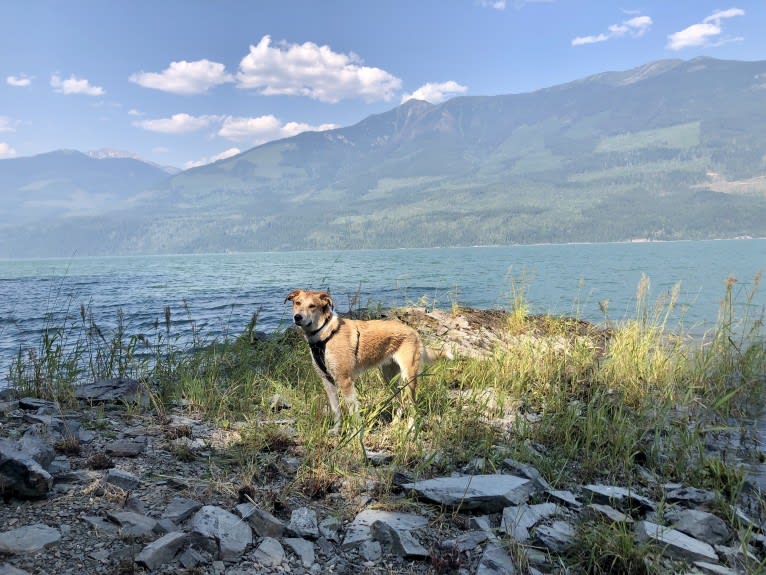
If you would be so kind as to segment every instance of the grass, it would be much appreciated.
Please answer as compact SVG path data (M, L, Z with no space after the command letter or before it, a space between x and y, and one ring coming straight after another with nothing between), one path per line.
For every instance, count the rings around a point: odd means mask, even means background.
M171 402L181 400L189 411L227 428L237 423L242 440L219 459L239 473L242 485L274 474L276 453L300 452L301 460L296 475L273 496L279 501L291 496L320 499L343 484L349 489L376 480L382 498L390 491L394 471L425 478L479 464L484 471L498 470L507 456L534 465L550 483L559 488L591 482L609 482L626 486L646 485L647 473L659 484L673 481L717 491L723 505L736 502L743 488L745 472L724 448L711 452L710 444L726 445L728 436L744 432L739 422L760 416L766 379L766 354L762 311L752 306L761 276L743 293L733 279L727 282L716 327L695 340L671 324L678 288L657 302L648 301L648 279L643 278L637 289L635 318L596 327L574 318L529 315L524 284L513 284L507 331L509 345L496 348L489 357L438 363L422 376L414 425L392 418L398 401L395 384L386 384L375 370L356 381L363 412L355 422L345 417L342 437L332 439L326 433L331 423L324 395L303 338L292 329L281 330L265 341L254 338L257 315L238 338L179 348L169 314L151 337L128 334L122 315L108 334L82 308L80 325L46 329L36 350L20 351L8 377L18 392L53 399L64 405L72 401L74 385L89 379L130 375L143 381L152 395L151 409L162 419ZM635 542L623 526L584 520L578 527L579 550L568 559L577 571L592 573L653 573L652 551ZM389 467L372 467L364 456L370 451L385 451L393 460ZM191 457L179 447L178 457Z

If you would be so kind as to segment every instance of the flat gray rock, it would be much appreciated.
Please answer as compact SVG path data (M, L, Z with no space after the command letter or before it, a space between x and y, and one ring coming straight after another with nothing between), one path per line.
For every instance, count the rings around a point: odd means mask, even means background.
M519 506L512 506L504 508L501 527L513 540L524 543L530 539L530 534L529 530L543 520L554 515L557 510L557 505L553 503L544 503L533 505L523 504Z
M141 484L141 480L136 476L126 471L115 468L110 468L105 475L105 481L110 484L115 485L126 491L131 491L136 489Z
M2 563L0 566L0 575L31 575L30 573L24 570L18 568L10 564L6 563Z
M178 524L182 523L188 519L202 507L202 503L183 497L175 497L168 505L162 513L162 519L169 519L175 523Z
M320 535L317 516L315 511L307 507L302 507L292 511L288 528L291 532L299 537L313 539L318 539Z
M595 484L591 484L583 487L583 491L586 498L590 497L591 502L613 506L623 511L628 512L632 509L640 509L646 511L655 511L657 506L654 502L632 490L621 487Z
M633 523L634 520L629 516L619 511L608 505L594 503L587 506L586 511L591 517L603 517L614 523Z
M142 454L146 450L147 441L145 437L138 437L140 438L119 439L111 442L106 445L105 448L106 453L118 457L136 457Z
M284 523L267 511L259 509L251 503L243 503L236 506L236 511L243 520L247 521L258 536L263 537L273 537L278 538L282 536L285 529Z
M248 524L235 515L218 507L209 505L203 507L193 516L191 527L192 533L214 541L219 549L224 562L238 559L252 542L252 530Z
M39 462L35 460L32 453L24 450L21 443L5 439L0 439L0 482L5 493L16 495L22 498L38 499L46 497L53 485L53 478Z
M685 509L676 511L670 511L665 514L665 518L671 523L673 528L694 538L712 545L718 545L725 544L730 540L732 535L725 521L715 515L704 511L692 509Z
M256 562L264 566L271 567L275 567L282 564L285 559L285 553L283 548L278 540L270 537L264 537L263 539L254 552L254 558Z
M45 548L57 543L61 540L61 534L58 529L53 528L43 524L35 524L0 533L0 552L13 555L20 554L30 554L39 552Z
M636 536L639 541L647 541L655 543L662 547L664 555L674 559L719 563L719 559L713 547L706 543L693 538L674 529L646 521L641 521L636 524Z
M142 565L148 569L153 570L172 561L186 543L189 537L186 533L178 532L172 532L163 536L144 547L135 559L136 563Z
M476 575L515 575L516 569L510 556L507 552L501 545L494 543L488 544L483 553L476 571Z
M298 538L284 538L283 543L293 551L300 559L303 566L309 568L315 563L315 557L314 544L306 539Z
M157 520L135 512L129 511L115 511L107 513L107 517L113 522L118 525L123 536L134 537L145 537L153 534L157 525Z
M414 491L421 497L449 507L458 508L465 511L472 510L478 510L490 513L497 512L510 505L518 505L527 501L534 488L533 482L529 479L503 474L488 474L438 478L404 484L403 488Z
M428 557L429 553L412 534L410 530L399 530L392 527L386 522L378 520L374 522L370 527L370 532L374 540L380 542L383 547L390 548L395 555L406 558L417 559L422 559Z
M381 521L386 523L390 526L395 529L406 531L410 531L422 528L428 524L428 520L424 517L417 515L398 512L394 512L371 509L366 509L357 515L353 521L348 527L341 547L345 550L351 549L359 546L363 543L372 539L370 531L371 525L377 521Z
M564 521L555 521L550 525L544 525L537 528L535 535L546 548L557 553L561 553L572 545L575 534L575 530L572 525Z

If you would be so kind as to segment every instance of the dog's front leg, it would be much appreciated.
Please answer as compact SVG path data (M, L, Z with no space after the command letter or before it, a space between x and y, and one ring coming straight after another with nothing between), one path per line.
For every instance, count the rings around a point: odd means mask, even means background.
M340 431L341 419L341 414L338 397L337 388L333 383L322 377L322 381L326 392L334 420L334 424L330 431L331 434L336 434Z

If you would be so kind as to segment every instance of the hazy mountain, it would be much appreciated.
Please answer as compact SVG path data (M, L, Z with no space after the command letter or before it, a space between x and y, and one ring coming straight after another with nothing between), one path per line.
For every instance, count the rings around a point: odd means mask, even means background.
M163 165L147 160L132 152L121 150L102 148L102 149L85 152L89 157L100 159L129 158L143 162L155 167L159 168L166 173L172 175L176 174L182 171L181 169L174 166Z
M46 221L58 221L77 216L95 216L132 206L139 202L147 190L157 185L169 175L163 168L131 157L104 155L90 155L71 150L60 150L34 156L0 160L0 225L36 224Z
M352 126L270 142L233 157L181 173L152 188L141 205L109 216L65 221L69 240L60 243L63 225L12 230L16 253L37 253L51 245L76 253L92 253L94 245L109 253L416 246L578 241L766 236L766 62L737 62L700 58L654 62L629 71L605 73L530 93L487 97L459 97L437 105L414 100Z

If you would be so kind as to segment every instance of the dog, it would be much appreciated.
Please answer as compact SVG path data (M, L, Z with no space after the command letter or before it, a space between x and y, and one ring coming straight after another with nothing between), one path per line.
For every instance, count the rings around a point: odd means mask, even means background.
M451 357L450 353L425 348L417 331L413 328L395 320L356 320L341 318L334 310L334 303L328 292L297 289L286 295L285 302L292 302L293 322L301 328L310 348L313 364L321 379L327 395L334 421L331 433L336 433L340 430L341 416L338 394L339 389L350 412L355 415L360 410L353 379L368 369L380 366L388 382L396 375L397 368L401 375L401 381L414 407L416 398L417 378L423 365L431 363L440 357Z

